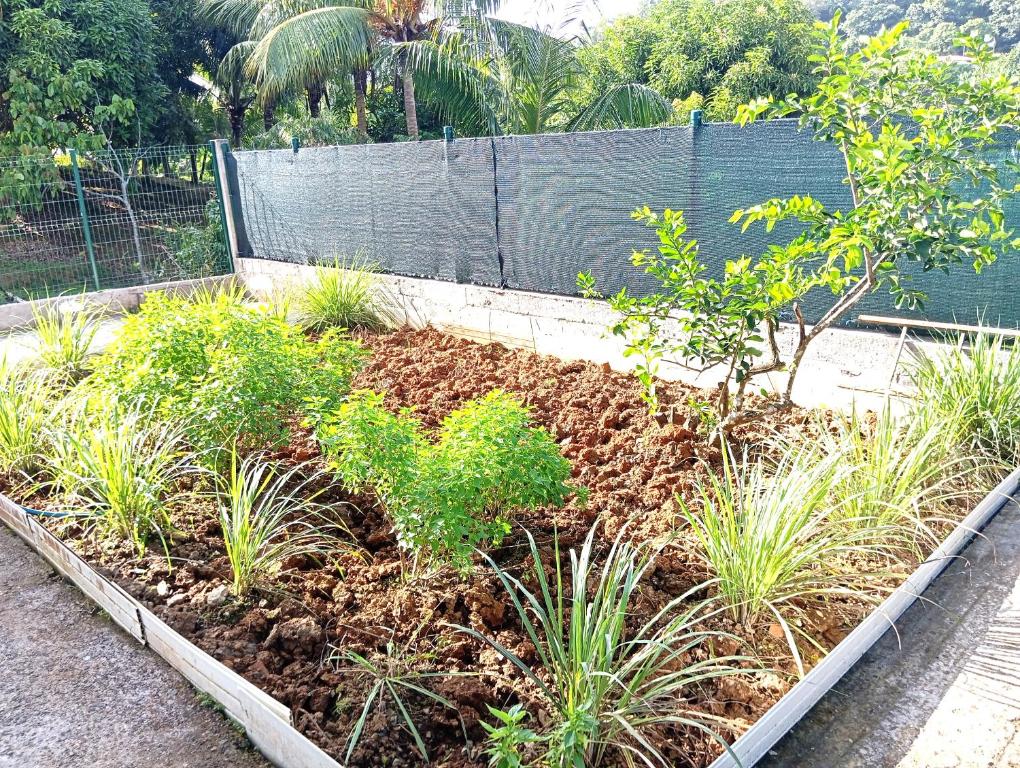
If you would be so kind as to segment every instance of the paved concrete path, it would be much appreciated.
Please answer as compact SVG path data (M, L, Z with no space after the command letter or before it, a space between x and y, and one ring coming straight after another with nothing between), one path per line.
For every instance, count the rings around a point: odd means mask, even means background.
M899 638L890 630L774 749L771 755L757 764L761 768L1015 768L1020 764L1020 507L1013 500L927 590L897 623Z
M178 673L103 616L76 588L61 579L11 531L0 523L0 768L267 768L267 764L219 713L201 705L196 692Z

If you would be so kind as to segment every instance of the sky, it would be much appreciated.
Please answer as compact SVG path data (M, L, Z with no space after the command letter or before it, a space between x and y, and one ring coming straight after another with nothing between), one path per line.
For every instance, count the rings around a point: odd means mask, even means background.
M566 19L582 19L587 26L592 29L602 20L609 20L619 16L637 13L643 0L505 0L496 16L500 18L522 24L537 25L541 28L549 27L555 32ZM575 34L580 31L576 22L567 28L568 34Z

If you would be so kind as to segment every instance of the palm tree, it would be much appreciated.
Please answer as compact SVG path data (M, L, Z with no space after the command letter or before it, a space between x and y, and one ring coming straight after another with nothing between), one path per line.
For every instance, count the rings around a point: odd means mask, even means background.
M582 43L577 40L565 40L536 29L491 19L482 24L468 23L437 45L420 45L409 51L419 80L427 85L427 99L436 103L444 117L470 133L520 134L651 126L663 123L671 114L671 104L652 88L637 83L613 85L589 104L579 104L576 100L585 73L578 55Z
M283 92L298 83L321 80L341 72L351 73L354 79L360 127L364 124L364 97L365 75L380 50L380 43L388 45L394 67L400 79L408 137L419 137L412 46L439 40L450 24L469 17L475 17L498 5L498 0L478 0L471 2L428 0L203 0L208 15L215 20L243 29L256 44L248 63L261 92Z
M210 0L203 0L211 18L244 30L253 42L247 63L263 99L346 71L353 76L359 132L366 135L365 96L366 71L375 68L392 69L400 80L408 137L419 137L417 111L419 83L425 99L465 133L517 134L652 125L665 121L671 107L655 90L640 84L615 85L582 110L572 100L584 72L577 55L580 42L563 40L538 30L486 17L499 6L500 0Z

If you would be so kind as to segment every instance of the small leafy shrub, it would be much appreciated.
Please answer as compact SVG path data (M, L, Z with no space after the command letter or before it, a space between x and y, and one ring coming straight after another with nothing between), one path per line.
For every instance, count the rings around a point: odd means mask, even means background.
M497 725L481 722L481 726L486 732L488 745L484 752L489 758L489 768L525 768L526 763L521 753L521 748L540 741L540 737L535 732L523 725L529 714L520 703L505 711L488 706L488 712L497 720Z
M516 610L518 618L537 652L539 672L502 644L466 626L457 629L488 644L515 666L541 696L552 721L538 736L541 758L533 764L566 767L632 763L665 768L672 764L665 755L670 729L692 727L710 731L712 717L685 709L683 703L690 690L707 680L741 673L732 657L709 658L692 652L722 634L697 628L706 615L705 604L692 601L692 595L704 585L675 598L642 625L630 628L645 574L651 573L664 545L632 544L625 541L626 527L616 538L603 564L594 562L594 527L579 552L570 551L570 574L564 574L556 543L553 581L549 580L539 547L529 533L532 566L520 579L487 558ZM520 714L502 721L504 729L489 750L494 765L514 766L520 745L532 737L521 732Z
M221 274L226 270L229 260L225 242L219 200L210 198L205 207L205 218L208 223L203 226L183 225L169 235L167 245L171 252L171 259L177 273L176 277L192 279Z
M335 257L331 262L315 266L315 278L298 297L298 305L304 325L312 330L321 331L327 328L381 330L394 324L393 301L383 283L379 280L375 266L359 258L346 261Z
M64 385L70 385L82 378L87 372L87 360L92 353L92 348L103 314L102 310L82 304L78 305L62 302L54 302L43 305L32 305L33 329L38 342L36 358L38 362L38 372L52 381Z
M89 412L79 409L66 424L51 432L52 452L49 459L53 486L63 491L71 505L90 514L100 536L130 541L139 557L144 554L150 537L154 534L162 540L173 527L165 506L178 481L193 467L182 428L158 421L150 410L142 408L127 409L115 404Z
M929 355L917 355L908 364L908 374L917 391L911 415L915 420L942 428L943 439L955 443L964 453L981 455L1013 467L1020 463L1020 345L989 333L979 333L953 344L951 351ZM952 340L946 338L947 348Z
M324 419L317 433L329 463L349 489L372 489L383 503L394 524L400 544L415 554L427 553L450 560L462 567L467 565L475 548L486 542L498 543L509 530L510 517L515 510L550 505L561 506L575 489L568 485L570 466L546 430L531 425L530 412L514 397L498 389L452 413L443 421L434 443L422 437L420 424L407 413L393 414L383 408L383 396L375 393L360 393Z
M905 22L860 43L841 36L838 13L831 22L817 24L813 44L818 86L805 95L792 95L780 103L761 98L737 109L737 122L793 117L817 140L829 142L844 160L850 204L836 208L805 194L770 199L733 213L729 221L746 229L760 226L767 233L787 231L789 238L753 260L746 257L727 262L722 278L705 278L694 241L682 239L685 224L679 214L667 211L660 217L643 208L633 215L658 229L659 255L636 252L631 260L658 280L663 288L645 299L621 292L610 302L625 318L613 329L625 337L629 353L641 357L640 375L654 409L654 366L667 355L676 355L678 363L698 369L716 363L725 377L715 402L721 432L792 407L795 381L809 346L874 292L889 292L898 307L917 309L927 297L913 285L911 276L971 268L977 272L1020 249L1020 242L1005 216L1010 201L1020 195L1015 162L993 160L1016 141L1012 133L1020 120L1020 83L992 67L994 56L987 43L969 37L957 41L962 54L951 60L908 44ZM788 374L779 396L758 407L742 396L754 375L781 368ZM780 310L799 325L793 352L782 356L772 337ZM832 293L826 309L808 323L799 306L806 289L822 285ZM595 294L593 278L581 275L581 292ZM679 338L669 337L670 326L679 326Z
M126 401L153 403L160 418L186 424L189 437L198 450L213 449L237 441L253 447L276 444L285 439L288 415L305 413L313 397L322 408L339 401L348 391L350 380L363 361L364 353L359 345L329 332L313 343L300 330L279 317L248 306L239 291L206 292L190 299L160 293L148 296L139 313L127 317L118 337L95 365L96 373L89 381L101 394L113 392Z
M625 288L609 299L610 307L622 317L610 330L625 341L624 355L641 359L634 370L643 388L643 398L653 413L659 409L655 381L661 360L668 357L700 372L721 365L727 373L711 407L715 421L726 417L732 409L742 408L746 387L753 377L780 367L779 353L775 336L780 311L817 284L817 280L804 270L797 254L772 249L755 262L747 256L726 262L722 278L705 277L706 265L700 260L697 241L684 239L688 227L683 212L667 209L660 215L646 207L632 212L632 218L656 230L660 244L655 253L644 250L632 252L631 262L660 283L658 291L638 298ZM580 293L591 298L600 297L594 277L588 272L577 276ZM735 390L730 392L730 379L736 382Z
M307 493L309 486L317 480L315 473L301 481L296 480L307 468L300 465L284 472L277 472L273 466L254 454L239 462L236 449L231 451L230 469L226 476L217 478L216 494L224 544L233 575L232 593L242 600L281 570L285 562L294 557L325 554L335 545L336 539L326 533L326 523L315 501L316 493Z
M360 143L360 139L356 131L347 120L334 111L325 110L320 117L279 115L275 124L269 129L255 136L251 141L252 149L291 149L293 137L298 139L301 147L329 146Z
M31 478L41 468L47 445L47 426L51 417L50 393L36 379L8 366L5 359L0 358L0 474L9 476L20 475Z

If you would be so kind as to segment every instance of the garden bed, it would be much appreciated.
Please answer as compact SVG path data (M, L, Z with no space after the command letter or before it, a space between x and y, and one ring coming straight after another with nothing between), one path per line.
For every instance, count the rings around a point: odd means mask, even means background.
M515 701L534 702L534 692L502 655L452 626L463 625L495 639L530 663L536 656L495 574L479 562L464 576L449 568L411 575L385 515L371 496L349 494L332 484L324 490L332 510L341 516L363 551L340 553L326 563L296 557L273 589L241 602L225 594L231 579L217 515L192 496L173 510L179 533L169 544L170 563L157 546L139 560L130 546L97 541L76 524L52 523L66 542L163 621L230 668L290 708L295 727L340 762L371 682L350 665L329 661L338 652L352 652L374 659L398 647L412 666L443 674L430 678L431 689L456 705L457 713L422 696L409 697L430 758L439 765L481 765L487 705L505 708ZM580 545L593 523L598 525L597 551L603 552L625 524L639 540L681 532L647 577L633 621L649 617L672 599L705 582L710 576L679 516L675 496L691 500L696 480L721 469L722 453L697 433L697 418L687 403L694 391L682 384L664 384L661 398L670 415L665 424L649 415L634 378L592 363L567 362L526 351L468 342L431 329L363 336L372 356L353 385L385 392L388 408L412 407L426 429L435 431L444 417L464 403L499 388L518 395L572 463L573 482L588 489L587 503L574 499L561 509L546 508L518 513L511 533L490 554L506 571L520 575L530 562L525 530L534 535L546 563L552 561L554 532L563 551ZM761 621L750 634L720 613L711 619L712 629L740 634L730 647L697 648L693 654L742 655L749 669L769 668L770 673L708 681L691 689L688 705L726 720L717 733L731 742L775 704L797 681L797 669L778 623ZM350 765L419 765L422 757L393 706L373 710ZM803 600L804 629L827 650L835 647L872 611L872 605L850 596ZM808 434L820 423L808 413L795 410L734 434L737 450L768 451L775 433ZM670 757L679 765L706 766L723 752L711 737L694 729L674 732ZM315 438L294 420L289 443L273 457L290 464L320 460ZM817 649L803 642L800 651L809 667L821 657ZM889 575L890 588L910 572L905 568ZM52 500L36 497L23 503L45 508Z

